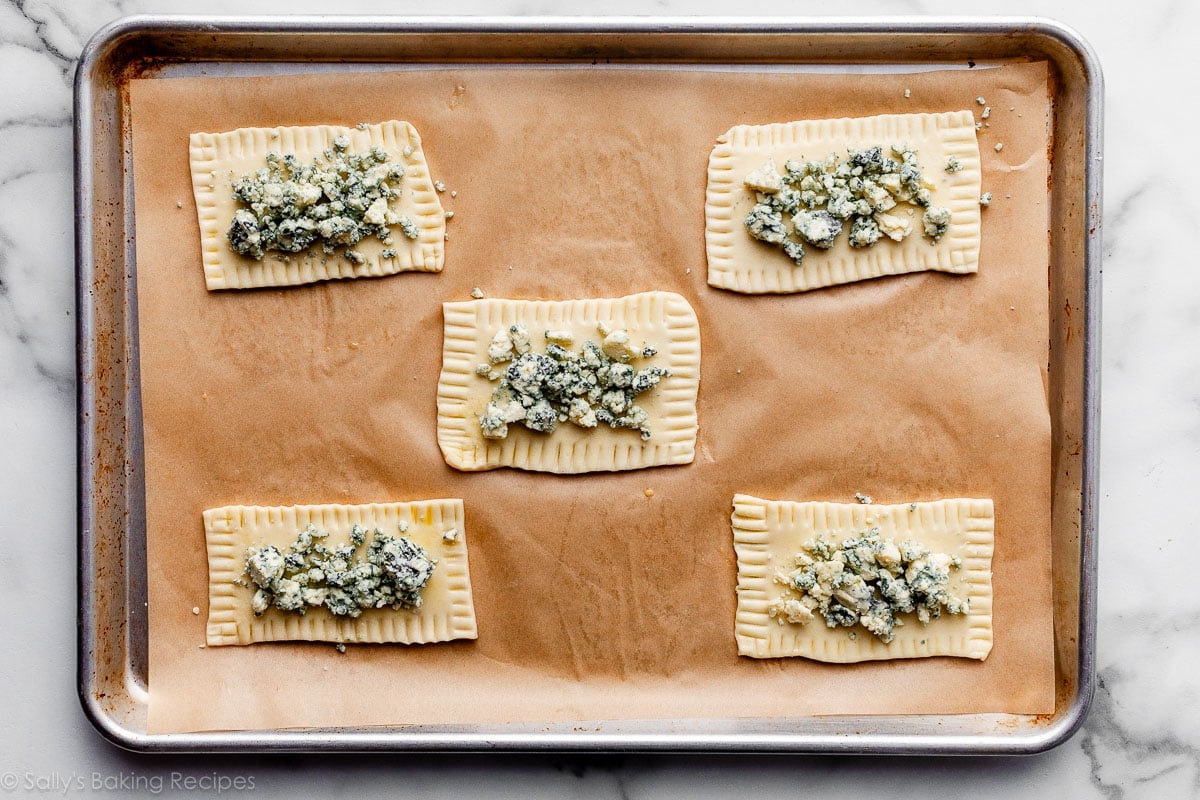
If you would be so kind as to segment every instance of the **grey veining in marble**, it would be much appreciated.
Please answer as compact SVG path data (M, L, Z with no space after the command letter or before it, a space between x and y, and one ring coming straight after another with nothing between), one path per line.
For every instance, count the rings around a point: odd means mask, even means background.
M956 759L544 757L140 758L116 750L91 731L77 705L74 688L74 352L71 83L75 60L92 31L128 13L240 13L248 7L234 0L135 0L87 3L0 0L0 464L0 601L5 605L0 685L13 688L0 722L0 794L187 795L184 781L240 777L254 785L227 794L381 797L597 797L849 796L1139 798L1200 798L1200 594L1194 591L1200 546L1195 507L1200 494L1200 274L1196 249L1200 196L1187 168L1200 118L1194 103L1200 95L1200 3L1160 0L1104 8L1087 0L866 0L852 9L863 14L1008 14L1052 16L1073 26L1095 45L1107 74L1107 114L1099 680L1094 710L1080 733L1057 751L1028 758ZM433 9L440 13L551 14L717 14L744 9L711 0L591 0L573 5L562 0L452 0ZM428 13L429 4L340 0L339 13ZM766 2L753 8L757 14L844 14L844 4ZM328 8L315 0L269 0L253 6L258 13L316 12Z

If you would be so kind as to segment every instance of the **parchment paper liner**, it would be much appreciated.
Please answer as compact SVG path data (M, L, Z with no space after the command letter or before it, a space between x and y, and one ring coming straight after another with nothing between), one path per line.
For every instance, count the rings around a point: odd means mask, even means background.
M1054 682L1050 580L1050 429L1045 386L1048 336L1047 68L1032 64L903 75L848 75L591 68L428 70L251 78L144 79L131 84L137 239L137 284L146 463L149 584L150 732L308 726L741 716L1052 711ZM784 297L744 297L705 286L703 211L706 161L715 137L735 123L971 108L979 95L994 109L981 136L985 189L996 198L984 214L980 270L974 277L921 273ZM464 475L443 464L434 437L443 299L466 299L473 285L493 296L536 298L615 296L652 289L677 290L697 309L704 345L695 464L616 474L559 477L506 470ZM843 665L738 658L733 637L735 564L728 518L736 490L770 497L847 500L858 490L886 503L964 495L994 498L996 507L995 648L985 663L940 659ZM432 174L456 191L444 272L209 295L205 288L187 169L189 133L281 124L354 123L392 118L409 120L421 131ZM203 649L206 584L202 509L228 503L360 502L462 496L470 530L479 641L417 647L283 644Z

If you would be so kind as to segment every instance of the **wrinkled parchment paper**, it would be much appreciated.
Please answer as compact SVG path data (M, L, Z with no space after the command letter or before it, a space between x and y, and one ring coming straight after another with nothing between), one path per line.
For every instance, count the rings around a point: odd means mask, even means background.
M1047 400L1047 69L1035 64L905 75L798 74L636 69L463 69L249 78L145 79L132 82L139 334L146 456L151 732L393 724L799 715L1053 711L1054 685L1050 581L1050 448ZM981 136L985 188L997 198L985 212L979 274L971 277L922 272L790 296L744 296L707 287L703 231L706 164L714 139L734 124L979 107L979 95L994 109ZM564 477L507 470L466 475L444 465L435 440L435 399L442 335L441 301L466 299L476 285L492 297L560 299L666 289L684 294L700 316L703 344L698 453L693 466ZM995 498L995 647L986 662L944 658L843 665L738 658L733 635L735 564L729 517L737 490L769 498L847 500L860 491L883 503L965 496ZM454 191L445 271L277 289L210 293L205 290L188 168L188 134L253 126L390 120L410 120L421 133L432 173ZM204 649L207 574L201 511L217 505L388 501L463 497L480 639L432 646L357 646L339 655L331 644L290 643Z

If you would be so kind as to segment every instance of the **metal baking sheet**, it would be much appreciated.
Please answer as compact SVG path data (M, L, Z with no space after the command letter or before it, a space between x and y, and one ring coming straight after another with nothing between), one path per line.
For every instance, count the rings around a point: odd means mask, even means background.
M98 31L83 53L75 78L79 547L78 689L84 713L116 745L139 751L467 751L816 752L942 754L1009 754L1043 752L1070 737L1086 716L1094 686L1099 357L1102 76L1088 43L1058 23L1039 19L865 19L575 18L268 18L130 17ZM676 64L836 71L950 69L1035 58L1052 64L1054 109L1051 162L1050 381L1053 481L1052 530L1057 696L1055 713L1041 716L1002 714L605 721L588 726L525 724L269 730L153 735L145 733L148 701L144 488L134 285L134 240L128 87L133 77L239 75L440 65L546 63Z

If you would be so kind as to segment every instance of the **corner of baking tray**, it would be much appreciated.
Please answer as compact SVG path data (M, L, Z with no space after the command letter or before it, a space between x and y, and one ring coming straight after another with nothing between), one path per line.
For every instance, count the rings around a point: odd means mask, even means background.
M151 748L145 735L122 727L119 723L102 708L99 698L95 694L93 683L85 673L81 654L77 687L80 704L85 716L97 732L105 739L117 747L134 752L148 752Z
M117 19L103 26L92 35L83 47L76 69L74 81L78 111L78 102L82 89L86 87L88 79L98 68L102 68L120 44L138 35L163 28L169 23L165 18L148 15L132 15Z
M1098 56L1089 42L1074 28L1054 19L1042 17L1031 17L1029 21L1029 28L1034 32L1054 40L1072 52L1079 61L1090 86L1094 87L1096 96L1101 96L1103 87L1103 74Z

